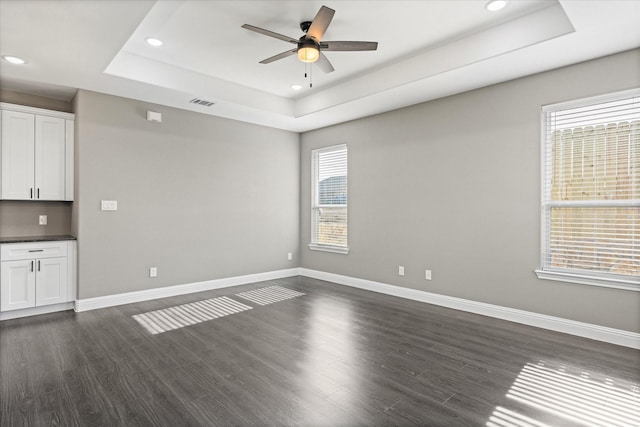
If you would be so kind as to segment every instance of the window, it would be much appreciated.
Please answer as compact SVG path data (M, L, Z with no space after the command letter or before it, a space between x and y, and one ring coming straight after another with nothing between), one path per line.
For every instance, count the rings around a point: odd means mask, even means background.
M543 153L542 218L542 268L535 273L541 278L636 290L640 290L640 89L614 95L544 107L542 125Z
M310 249L348 254L347 225L347 145L340 145L312 151L312 228Z

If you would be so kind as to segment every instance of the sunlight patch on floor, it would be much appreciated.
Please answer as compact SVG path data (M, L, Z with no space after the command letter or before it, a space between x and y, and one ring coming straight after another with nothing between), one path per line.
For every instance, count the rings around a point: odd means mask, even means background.
M486 426L491 427L551 427L548 425L514 411L498 406L493 413L486 425Z
M507 398L565 420L587 426L600 427L615 427L640 426L640 385L564 365L554 365L541 361L536 364L530 363L525 365L507 394ZM519 413L498 406L487 423L489 427L534 426L545 426L535 420L522 420ZM508 411L508 416L503 415Z
M156 334L200 323L251 309L253 308L227 297L219 297L217 298L209 299L153 311L131 316L151 334Z
M261 288L236 294L237 296L260 305L266 305L305 295L305 294L286 288L279 286L271 286L269 287Z

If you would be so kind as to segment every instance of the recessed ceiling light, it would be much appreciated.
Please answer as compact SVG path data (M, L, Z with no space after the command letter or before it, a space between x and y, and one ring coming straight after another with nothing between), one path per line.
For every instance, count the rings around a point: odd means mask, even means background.
M489 11L498 11L504 8L507 4L507 0L490 0L485 6L485 8Z
M154 47L159 47L163 45L163 42L157 38L149 37L145 39L148 44Z
M297 91L302 89L302 85L298 84L293 84L292 86L291 84L291 89L293 89L293 90Z
M21 58L13 56L4 55L2 57L4 60L13 64L18 64L18 65L27 63L26 62L26 61Z

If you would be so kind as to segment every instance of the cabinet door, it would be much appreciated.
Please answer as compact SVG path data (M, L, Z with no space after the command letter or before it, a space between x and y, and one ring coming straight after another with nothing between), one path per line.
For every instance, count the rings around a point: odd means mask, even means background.
M2 122L1 143L1 177L0 198L11 200L31 200L34 196L35 185L34 178L34 130L35 118L33 114L3 110L1 118Z
M31 260L21 260L17 261L8 261L0 263L0 311L4 311L35 307L35 285L36 281L35 266L35 261Z
M38 306L68 302L67 258L63 258L45 258L36 260L36 280L35 305Z
M35 115L35 199L44 200L65 200L65 189L66 185L65 174L65 119L50 117Z

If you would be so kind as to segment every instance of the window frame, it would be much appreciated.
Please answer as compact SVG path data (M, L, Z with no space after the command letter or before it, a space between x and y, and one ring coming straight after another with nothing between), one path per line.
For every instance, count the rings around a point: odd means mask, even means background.
M345 204L341 205L320 205L318 202L318 190L319 186L318 173L318 162L319 154L335 151L345 150L347 153L347 188L348 186L348 166L349 160L347 143L345 143L311 150L311 207L310 242L308 246L311 250L335 253L340 254L349 254L348 237L348 203L349 193L347 190L347 199ZM346 211L347 233L347 243L345 246L339 245L333 245L315 242L317 225L315 211L324 207L329 208L339 208L344 207Z
M558 281L587 285L627 290L640 291L639 278L611 273L585 270L555 269L544 266L551 235L551 220L547 210L555 206L594 207L602 204L591 201L576 201L572 203L566 203L550 201L546 192L551 190L551 175L547 176L546 162L549 148L547 138L547 114L552 112L619 100L632 97L640 97L640 88L633 89L596 96L542 106L540 118L541 142L541 187L540 191L541 197L540 213L541 217L541 228L540 267L534 271L539 279ZM640 207L640 203L634 199L629 199L628 203L624 202L619 205L633 207ZM610 205L616 205L613 201Z

